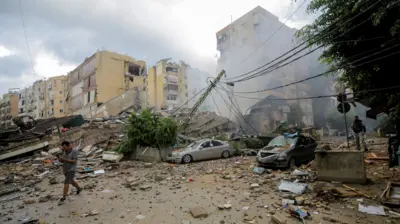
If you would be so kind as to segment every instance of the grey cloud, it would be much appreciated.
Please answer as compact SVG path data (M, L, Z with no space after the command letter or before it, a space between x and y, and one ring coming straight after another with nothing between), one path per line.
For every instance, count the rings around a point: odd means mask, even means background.
M31 70L31 66L29 60L25 60L27 59L18 55L10 55L12 56L0 57L0 76L2 76L6 78L13 77L18 78L21 74L22 72L26 72L30 70Z
M132 12L128 14L129 10L124 10L124 6L133 6L132 1L118 1L117 9L113 10L97 9L98 2L93 0L79 1L73 1L61 0L56 1L44 0L36 0L26 1L22 0L22 7L24 12L25 22L27 29L30 42L40 41L40 46L48 51L53 53L58 57L69 62L78 63L98 49L104 48L108 50L115 51L128 54L139 59L148 56L149 63L157 61L160 58L167 57L182 58L187 54L183 49L179 49L179 43L174 42L174 36L178 34L160 32L157 30L151 30L147 25L142 23ZM22 26L18 1L6 0L0 2L0 15L6 23L0 24L0 30L7 30L7 34L0 35L1 41L7 44L21 48L21 40L17 41L13 40L12 36L21 36ZM146 14L146 12L140 12L143 8L138 1L134 9L138 10L140 15ZM116 12L122 10L120 14ZM34 49L31 54L35 54Z

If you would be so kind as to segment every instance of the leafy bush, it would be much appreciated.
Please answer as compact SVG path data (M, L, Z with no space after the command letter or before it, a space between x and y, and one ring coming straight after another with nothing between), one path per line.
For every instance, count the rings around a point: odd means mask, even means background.
M158 117L157 119L152 112L148 110L144 110L139 114L132 113L128 119L128 123L125 127L125 132L126 138L119 144L115 150L122 153L130 153L135 151L138 146L145 147L152 147L156 148L161 147L167 147L172 146L176 143L177 131L178 127L174 120L170 118Z

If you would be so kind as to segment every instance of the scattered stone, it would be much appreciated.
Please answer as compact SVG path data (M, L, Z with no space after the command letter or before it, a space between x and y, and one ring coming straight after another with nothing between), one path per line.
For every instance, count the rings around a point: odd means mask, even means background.
M162 181L164 178L162 176L156 175L154 177L155 182L156 181Z
M200 207L194 207L196 208L192 208L190 211L191 215L195 218L204 218L208 217L208 213L207 212L204 208Z
M279 214L274 214L271 218L272 223L279 224L286 224L287 222L286 218Z
M88 213L86 213L82 214L82 217L94 216L99 214L100 213L96 210L93 210Z
M305 200L304 197L298 196L299 197L295 197L295 201L297 205L303 205Z
M233 178L229 175L225 175L221 177L224 179L231 179Z
M56 176L51 176L53 177L49 177L49 184L52 185L53 185L58 183L58 180Z
M260 185L258 183L254 183L250 185L250 188L253 189L258 188Z
M217 206L219 210L224 210L226 208L222 205L219 205Z
M51 195L47 195L43 197L40 197L38 201L39 203L43 203L48 201L53 197Z
M152 168L153 164L151 163L145 163L144 166L144 168Z
M37 202L33 199L26 199L22 202L25 204L33 204Z
M140 189L144 191L147 190L149 190L153 187L150 185L144 185L140 186Z
M232 205L230 204L225 204L223 207L226 209L231 209L232 207Z

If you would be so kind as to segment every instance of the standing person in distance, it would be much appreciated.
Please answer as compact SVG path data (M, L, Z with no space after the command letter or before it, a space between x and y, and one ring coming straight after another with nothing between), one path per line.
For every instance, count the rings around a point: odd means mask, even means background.
M355 115L354 120L351 126L352 130L353 130L356 143L357 150L361 150L360 143L360 139L361 137L361 141L366 152L367 150L368 152L367 146L365 140L366 127L365 126L359 118L360 117L356 116Z
M82 189L78 184L75 179L75 175L77 167L78 153L78 148L79 150L81 143L81 139L78 146L73 148L71 143L67 141L63 141L61 144L61 147L64 153L63 157L57 156L58 160L62 163L63 163L63 172L65 176L64 186L63 191L63 196L60 200L61 203L65 201L65 200L68 193L70 183L71 184L77 189L77 194L79 194L80 193Z

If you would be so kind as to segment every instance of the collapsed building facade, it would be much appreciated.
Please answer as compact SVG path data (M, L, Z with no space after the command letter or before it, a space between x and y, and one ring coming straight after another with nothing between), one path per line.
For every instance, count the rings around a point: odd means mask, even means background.
M311 83L304 82L271 91L256 91L275 87L294 82L309 76L318 70L319 63L317 61L320 52L318 51L271 72L261 74L257 77L241 82L236 82L237 79L247 77L242 75L269 62L283 54L297 45L298 41L295 36L297 30L289 27L279 21L279 18L258 5L257 7L247 13L216 33L217 41L217 50L221 53L218 62L218 71L224 69L227 73L227 82L235 82L232 92L236 92L255 91L253 94L248 94L244 97L236 97L242 113L246 113L256 106L265 105L292 105L281 108L274 113L262 117L268 125L257 131L270 132L276 125L277 119L288 119L283 115L294 112L297 113L295 123L304 126L310 126L314 125L314 112L312 99L304 99L296 101L291 100L286 102L282 102L286 99L306 98L314 94ZM273 103L267 103L269 97L283 99ZM248 98L257 98L262 99L259 103L258 100ZM261 117L258 117L258 123L261 124ZM242 119L238 118L237 122L243 122ZM255 120L257 116L248 119ZM317 112L323 116L324 112ZM248 113L248 117L254 116ZM229 112L225 111L225 115ZM269 130L264 129L268 127Z

